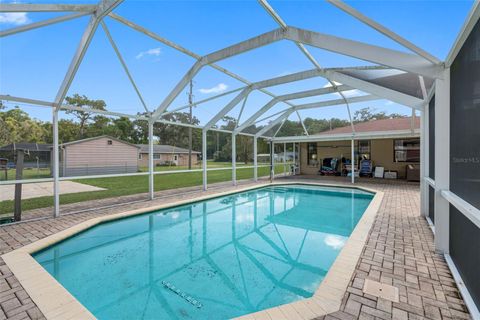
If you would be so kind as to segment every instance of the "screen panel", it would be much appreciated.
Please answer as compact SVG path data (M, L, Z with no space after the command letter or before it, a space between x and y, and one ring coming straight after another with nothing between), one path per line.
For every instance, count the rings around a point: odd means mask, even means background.
M480 22L477 23L451 66L451 92L450 137L450 190L474 206L480 208L480 159L480 117Z

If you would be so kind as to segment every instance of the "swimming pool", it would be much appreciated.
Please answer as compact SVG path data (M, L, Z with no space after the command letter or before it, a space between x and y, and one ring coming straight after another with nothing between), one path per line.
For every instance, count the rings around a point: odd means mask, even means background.
M100 224L32 255L54 278L99 319L222 319L231 318L306 298L311 297L324 277L372 199L373 194L357 189L323 187L300 185L270 186Z

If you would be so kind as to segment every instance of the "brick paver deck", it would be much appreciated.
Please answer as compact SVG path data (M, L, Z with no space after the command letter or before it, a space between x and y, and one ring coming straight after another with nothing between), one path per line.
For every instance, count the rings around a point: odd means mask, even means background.
M385 195L380 209L349 286L343 300L341 311L322 317L324 319L470 319L467 310L443 257L434 252L433 235L426 221L419 215L419 188L417 184L403 182L371 181L362 181L357 184L384 191ZM0 255L96 216L108 214L197 196L203 192L197 189L187 189L190 191L183 194L177 190L177 195L165 197L149 202L138 202L121 206L66 215L56 219L51 218L0 227ZM43 319L44 317L6 265L0 258L0 319ZM366 294L362 291L365 279L371 279L399 288L400 302L394 302ZM326 178L326 182L334 181L340 184L348 184L345 180ZM222 192L236 187L221 184ZM208 191L208 193L218 192L218 188ZM252 184L248 182L240 185Z

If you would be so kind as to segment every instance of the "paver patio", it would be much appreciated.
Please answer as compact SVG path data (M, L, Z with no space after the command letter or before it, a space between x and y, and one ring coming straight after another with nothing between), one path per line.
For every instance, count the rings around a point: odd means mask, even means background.
M443 257L435 253L432 232L426 221L419 213L420 197L418 184L395 181L361 180L357 185L376 189L386 193L368 239L342 303L341 311L322 317L322 319L470 319L469 315L445 261ZM0 227L0 255L94 217L159 204L163 204L204 194L199 188L189 188L181 191L177 189L175 195L164 192L157 193L164 196L151 202L139 202L63 216L57 219L49 218ZM44 319L42 314L3 261L0 261L0 319ZM394 302L363 293L363 289L366 278L399 288L399 302ZM294 177L300 181L332 182L348 185L348 181L336 179L326 178L321 180L307 177ZM223 183L210 186L208 194L235 189L235 187ZM241 187L255 182L240 182Z

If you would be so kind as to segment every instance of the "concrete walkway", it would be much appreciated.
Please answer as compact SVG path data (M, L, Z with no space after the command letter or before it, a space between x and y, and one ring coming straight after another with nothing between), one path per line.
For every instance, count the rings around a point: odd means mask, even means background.
M40 183L22 184L22 199L27 199L48 196L53 196L53 182L44 182ZM106 189L93 186L71 181L60 181L60 194L65 194L82 192L106 190ZM0 201L14 200L15 192L15 185L0 185Z
M398 181L360 180L357 185L384 191L385 195L367 241L343 299L341 311L319 318L323 320L356 319L374 320L379 319L402 319L406 320L425 319L471 319L443 256L435 253L432 233L426 221L419 213L420 197L418 184ZM0 255L94 217L150 206L170 203L181 199L198 197L200 195L211 194L238 188L224 183L212 186L208 191L176 189L176 195L159 198L148 202L139 202L97 210L62 216L56 219L50 218L0 227ZM45 318L4 262L0 258L0 319L43 319ZM399 302L394 302L363 292L364 284L367 279L396 287L399 292ZM350 185L346 180L315 177L312 181ZM239 186L252 185L255 182L241 182ZM294 180L304 181L300 176Z

